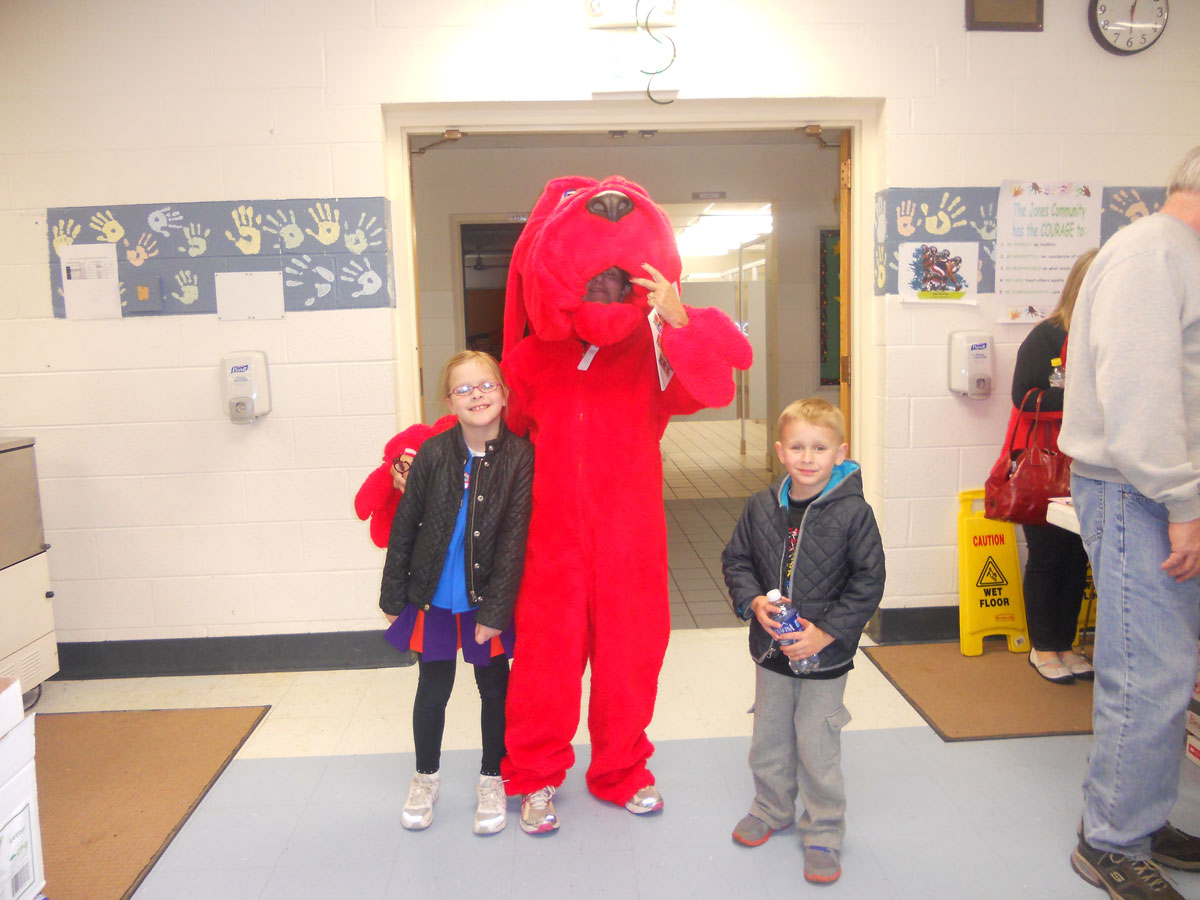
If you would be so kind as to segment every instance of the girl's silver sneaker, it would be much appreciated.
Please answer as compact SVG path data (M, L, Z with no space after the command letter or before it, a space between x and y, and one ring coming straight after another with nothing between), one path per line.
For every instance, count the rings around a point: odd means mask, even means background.
M405 804L401 816L401 823L404 828L410 830L421 830L429 827L433 820L433 808L438 796L440 784L440 773L429 774L417 773L412 778Z
M498 833L505 828L507 820L507 797L505 793L503 780L498 776L481 775L477 786L478 802L473 829L475 834L486 835Z

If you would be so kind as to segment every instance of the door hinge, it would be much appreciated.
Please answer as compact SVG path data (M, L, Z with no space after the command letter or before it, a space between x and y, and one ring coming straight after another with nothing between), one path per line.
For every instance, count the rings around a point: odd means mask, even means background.
M847 159L841 162L840 171L840 186L844 189L850 189L851 185L851 159Z
M851 358L848 356L840 356L840 373L839 377L842 384L847 385L851 383Z

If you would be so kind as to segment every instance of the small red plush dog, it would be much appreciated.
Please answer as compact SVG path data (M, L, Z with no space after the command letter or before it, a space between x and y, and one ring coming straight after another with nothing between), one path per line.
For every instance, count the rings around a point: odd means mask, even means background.
M420 446L428 437L452 427L457 420L452 416L444 416L432 426L418 423L407 428L390 439L385 446L381 465L369 474L356 494L354 502L356 513L361 520L370 520L370 536L375 545L382 548L387 547L394 515L403 492L408 469Z

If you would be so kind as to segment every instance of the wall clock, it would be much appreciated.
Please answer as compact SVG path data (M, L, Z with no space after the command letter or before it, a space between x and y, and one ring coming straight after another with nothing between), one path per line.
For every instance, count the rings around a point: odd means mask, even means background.
M1117 55L1126 56L1138 53L1151 47L1165 30L1168 18L1168 0L1088 0L1088 22L1093 37L1106 50Z

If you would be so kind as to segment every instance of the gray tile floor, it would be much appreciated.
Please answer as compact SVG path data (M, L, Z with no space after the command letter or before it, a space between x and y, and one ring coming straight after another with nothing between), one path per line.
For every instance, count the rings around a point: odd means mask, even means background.
M482 839L471 833L478 751L462 750L443 754L443 789L431 829L406 833L396 824L413 761L412 754L234 760L134 895L137 900L314 900L337 896L368 900L475 897L676 898L783 897L804 894L883 900L968 897L984 900L1098 900L1104 895L1075 876L1067 863L1079 814L1079 787L1091 738L1063 737L946 744L925 727L845 732L844 757L848 796L848 829L843 854L843 877L834 888L809 886L801 877L802 857L794 828L778 833L763 847L748 849L732 843L728 832L750 803L752 787L746 761L748 738L660 741L653 763L667 806L659 816L639 818L589 797L581 782L587 747L555 800L563 825L557 834L536 839L520 833L514 821L500 834ZM1200 769L1184 761L1180 801L1171 819L1186 830L1200 831ZM1184 897L1200 898L1200 874L1169 874Z

